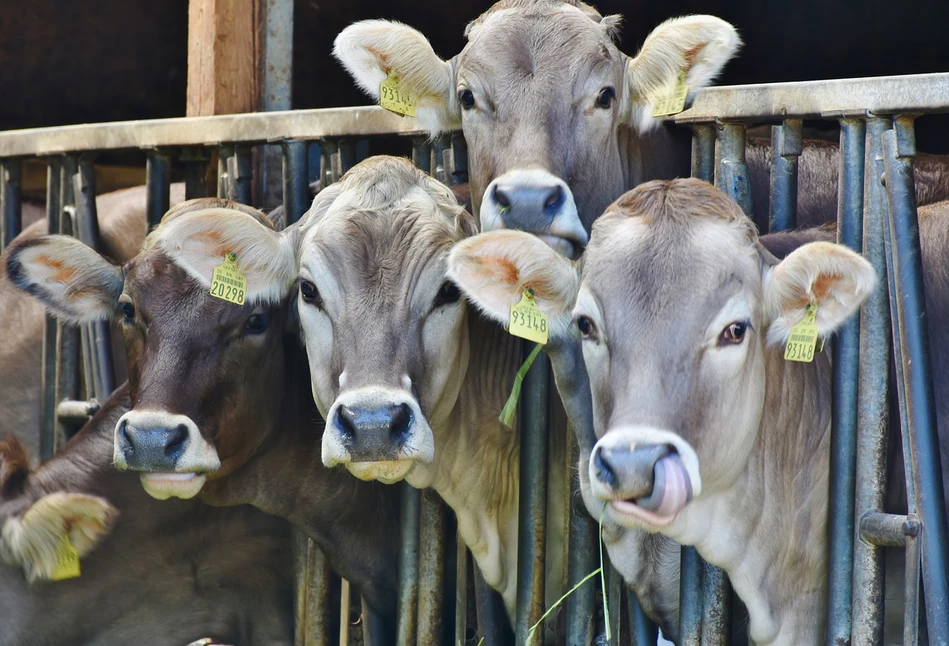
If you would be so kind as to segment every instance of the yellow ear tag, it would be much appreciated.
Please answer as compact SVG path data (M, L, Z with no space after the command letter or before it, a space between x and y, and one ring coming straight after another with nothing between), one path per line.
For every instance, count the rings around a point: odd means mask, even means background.
M801 362L813 362L818 336L816 325L817 306L808 304L804 318L791 329L789 335L784 355L785 360Z
M379 105L383 108L399 115L416 117L415 97L406 89L401 86L398 78L394 73L390 71L386 79L380 83L379 100Z
M79 553L74 546L70 543L68 533L64 535L57 551L57 561L56 566L52 573L51 580L56 581L78 578L81 574Z
M685 109L685 104L688 93L688 88L685 82L687 74L687 70L680 70L677 76L676 83L671 95L657 99L654 104L652 115L654 118L659 117L675 115L681 112Z
M538 307L534 299L534 290L529 288L523 291L520 301L511 307L511 313L509 323L509 330L510 334L544 345L548 340L549 321L547 317Z
M241 273L236 264L236 254L232 252L226 255L223 263L214 269L211 284L210 295L237 305L243 305L245 301L247 278Z

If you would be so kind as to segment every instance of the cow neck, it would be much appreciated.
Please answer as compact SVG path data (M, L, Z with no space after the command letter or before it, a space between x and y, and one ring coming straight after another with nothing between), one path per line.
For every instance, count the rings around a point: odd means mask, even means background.
M727 570L736 591L749 608L751 637L758 644L786 644L817 643L823 631L823 609L826 604L826 537L828 513L832 367L829 346L809 364L784 361L782 348L767 348L764 412L747 465L735 484L722 494L713 494L694 507L681 533L675 528L673 538L695 546L705 559Z
M522 343L495 324L469 310L470 363L456 405L443 428L435 429L436 457L432 487L455 512L461 537L472 552L487 583L502 594L509 612L513 612L516 593L517 526L519 482L519 433L502 425L498 417L511 391L516 373L522 362Z

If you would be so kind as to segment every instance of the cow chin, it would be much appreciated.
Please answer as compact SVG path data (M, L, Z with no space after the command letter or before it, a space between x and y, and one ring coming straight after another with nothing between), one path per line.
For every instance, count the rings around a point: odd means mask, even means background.
M140 477L141 483L147 494L156 499L163 500L171 498L189 499L195 497L202 489L206 481L206 475L197 473L142 473Z
M396 461L361 462L354 462L347 465L347 470L356 477L365 481L375 480L387 484L394 484L406 478L417 462L410 460L398 460Z
M590 458L589 469L589 481L592 494L612 520L623 526L659 530L672 524L690 501L701 492L701 481L696 453L689 444L676 434L665 430L641 426L628 426L610 429L596 444Z

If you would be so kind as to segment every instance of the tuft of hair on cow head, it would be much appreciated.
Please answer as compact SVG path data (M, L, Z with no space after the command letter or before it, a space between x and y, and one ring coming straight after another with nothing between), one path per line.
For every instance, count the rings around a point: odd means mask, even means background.
M805 317L809 307L816 307L816 327L819 334L825 337L831 334L850 318L868 298L877 284L878 279L872 265L860 255L841 245L827 242L813 242L796 249L782 261L775 264L774 258L766 252L762 252L764 313L769 325L767 338L770 345L780 345L786 343L790 330Z
M691 97L696 90L710 85L741 46L741 40L735 28L727 22L711 15L693 15L668 20L656 27L645 40L638 54L627 63L628 104L626 113L633 126L642 133L660 125L661 120L652 116L654 104L657 100L673 95L681 73L685 74L684 83Z
M35 238L14 241L6 253L6 276L13 284L37 298L57 317L70 323L80 324L112 318L123 288L124 278L121 268L112 264L94 250L75 238L59 235L48 235Z
M453 246L448 258L448 276L465 294L468 300L481 310L488 318L504 324L508 323L511 309L521 298L525 289L533 289L536 305L548 316L550 323L550 335L555 338L567 336L571 321L571 311L575 303L579 289L579 273L576 265L533 235L515 230L500 230L480 234L462 241Z

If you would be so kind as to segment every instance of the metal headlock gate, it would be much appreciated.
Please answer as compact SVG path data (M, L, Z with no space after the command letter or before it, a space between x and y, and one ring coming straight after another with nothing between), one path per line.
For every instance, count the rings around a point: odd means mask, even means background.
M797 158L801 154L803 119L837 120L840 125L839 242L865 254L880 276L886 276L860 316L837 333L833 346L834 374L831 473L828 644L879 644L883 636L883 546L904 546L906 559L905 644L917 644L922 621L930 644L949 644L949 545L926 327L913 171L915 115L949 111L949 74L923 75L711 88L698 93L691 107L671 120L693 128L692 175L719 185L752 216L749 176L744 156L746 126L773 122L770 231L796 226ZM27 158L43 157L48 163L47 214L50 231L75 235L94 248L100 243L95 198L94 155L101 150L138 149L147 151L147 220L152 228L168 208L172 157L185 165L187 198L199 197L210 148L218 150L218 195L251 203L252 147L278 143L283 157L283 200L288 224L297 220L309 206L308 146L320 145L320 178L326 186L357 162L357 139L390 135L412 137L414 164L448 184L462 181L467 162L463 138L457 134L430 141L407 119L370 107L277 112L44 128L0 133L2 246L21 231L21 167ZM468 580L470 557L462 544L447 534L448 512L440 501L403 484L403 532L399 571L398 644L436 644L453 631L455 644L495 642L505 621L502 606L474 569L474 582ZM551 385L548 362L539 360L525 382L521 405L521 472L516 640L520 645L543 611L545 530ZM108 324L76 329L47 318L43 352L41 454L45 460L56 450L65 422L83 417L114 388ZM694 548L682 549L680 645L725 644L729 639L732 597L725 574L701 562ZM331 644L331 574L319 550L301 535L295 535L297 644ZM884 513L890 356L894 358L900 429L905 461L908 513L900 517ZM583 510L567 509L565 591L596 568L597 526ZM615 643L656 644L656 632L611 567L608 596ZM567 644L594 642L596 597L589 583L565 600ZM347 639L349 592L343 582L340 641ZM454 605L440 594L447 576L455 579ZM446 572L445 562L451 545L457 545L454 572ZM468 605L477 606L477 631L468 626ZM567 463L576 458L575 442L570 438ZM468 589L476 590L475 603L469 605ZM454 615L454 629L442 622Z

